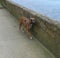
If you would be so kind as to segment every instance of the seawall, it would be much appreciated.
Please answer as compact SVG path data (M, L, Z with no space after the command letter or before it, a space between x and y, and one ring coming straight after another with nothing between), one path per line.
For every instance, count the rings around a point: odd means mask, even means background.
M56 58L60 58L60 23L58 23L58 22L53 20L53 19L47 17L39 13L37 13L33 11L22 6L15 3L13 3L10 1L4 0L4 2L3 0L1 4L12 14L18 19L19 19L22 14L27 17L29 18L31 16L35 16L36 23L32 31L32 33L43 45L53 53L56 57Z

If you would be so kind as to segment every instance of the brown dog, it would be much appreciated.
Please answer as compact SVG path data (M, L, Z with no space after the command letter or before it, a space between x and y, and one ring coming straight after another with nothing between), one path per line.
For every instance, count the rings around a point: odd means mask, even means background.
M23 16L21 17L20 18L20 22L19 20L20 28L23 32L23 28L22 27L24 26L30 38L31 39L32 39L32 35L30 30L32 27L32 22L35 20L32 18L29 19Z

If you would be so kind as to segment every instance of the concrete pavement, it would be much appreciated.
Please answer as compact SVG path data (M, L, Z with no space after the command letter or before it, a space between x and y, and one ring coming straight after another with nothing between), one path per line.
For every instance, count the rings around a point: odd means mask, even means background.
M18 20L13 17L9 12L4 9L0 9L0 58L56 58L52 55L53 54L49 52L38 40L34 39L32 40L28 39L28 38L26 34L21 32L19 29L19 25Z

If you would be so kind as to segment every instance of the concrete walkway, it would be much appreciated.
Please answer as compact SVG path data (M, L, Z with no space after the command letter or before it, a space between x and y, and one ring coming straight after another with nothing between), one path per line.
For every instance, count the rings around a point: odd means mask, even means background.
M0 8L0 58L56 58L41 44L38 40L34 39L32 40L28 39L26 35L20 31L18 27L19 27L18 20L13 17L9 12L2 8L1 10Z

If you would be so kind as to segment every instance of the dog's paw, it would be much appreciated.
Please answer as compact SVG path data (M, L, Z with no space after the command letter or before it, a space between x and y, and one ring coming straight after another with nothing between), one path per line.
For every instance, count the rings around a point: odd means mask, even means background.
M33 39L31 36L30 39Z

